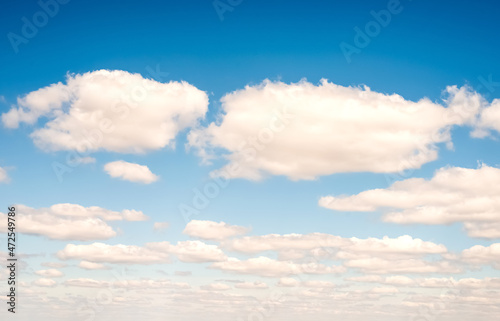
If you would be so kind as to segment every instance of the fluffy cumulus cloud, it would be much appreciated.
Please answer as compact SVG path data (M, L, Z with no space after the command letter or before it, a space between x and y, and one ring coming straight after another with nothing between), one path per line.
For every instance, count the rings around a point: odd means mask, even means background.
M230 225L224 222L218 222L198 220L191 220L186 226L183 233L189 235L189 236L207 240L223 240L235 236L246 234L250 229L240 226Z
M106 221L124 220L131 221L140 221L148 219L142 212L134 210L125 210L118 212L109 210L96 206L86 207L76 204L65 204L56 204L48 208L42 208L36 209L22 205L17 205L17 209L18 213L17 218L19 224L17 228L21 233L44 236L50 239L63 240L76 240L83 241L108 239L117 235L111 226L106 223ZM0 213L0 217L6 217L6 214Z
M227 260L227 257L219 247L215 245L210 245L200 241L181 241L175 245L165 242L148 243L147 248L169 253L175 254L180 261L190 263L215 262Z
M61 277L65 274L60 271L56 269L48 269L46 270L41 270L35 271L35 274L41 276L49 278L57 277Z
M333 235L321 233L313 233L309 234L287 234L283 235L275 234L256 236L248 236L222 242L222 247L234 251L247 254L252 254L271 251L277 252L279 261L285 266L290 262L299 265L305 262L319 262L330 259L342 261L343 266L367 273L398 273L418 273L422 274L429 273L457 273L461 271L448 260L449 254L447 249L444 245L426 241L406 235L395 238L390 238L386 236L382 238L344 238ZM260 261L256 259L252 259L247 262L222 262L214 266L235 270L249 270ZM275 262L269 262L268 266L272 267ZM268 258L260 257L261 261Z
M463 251L461 257L464 261L472 264L481 265L493 265L495 268L500 270L500 243L495 243L488 246L476 245L470 248Z
M224 149L229 165L213 173L220 176L259 179L266 175L284 175L294 180L315 178L319 176L345 172L366 172L387 173L416 168L437 158L436 144L445 143L451 146L450 128L454 125L474 124L477 115L484 102L481 96L466 88L448 87L446 91L447 97L442 105L424 98L415 103L395 94L385 94L372 91L366 87L344 87L322 80L318 86L305 81L289 84L267 81L229 93L221 99L223 109L220 121L192 131L189 136L189 145L199 150L201 156L208 160L214 156L214 150Z
M190 263L198 263L223 261L227 259L226 255L215 245L206 244L200 241L181 241L174 245L168 242L156 242L148 243L144 246L128 245L119 244L117 245L112 245L101 243L95 243L87 245L81 245L69 244L62 250L57 253L58 258L65 260L70 259L79 259L87 262L81 262L83 268L100 267L91 263L109 263L132 264L146 264L169 263L171 254L176 256L180 261Z
M83 269L90 270L102 270L109 269L109 267L108 267L103 264L86 261L81 261L78 266Z
M204 116L208 107L208 97L206 93L185 82L176 82L162 83L120 70L100 70L81 74L68 74L65 83L56 83L29 93L17 99L17 106L2 115L3 125L9 128L17 128L20 123L35 124L40 117L48 120L41 128L37 128L31 135L36 145L45 150L76 150L82 152L102 150L124 153L141 153L162 148L166 146L173 146L176 135L182 130L196 124L198 120Z
M472 136L480 138L485 137L490 135L492 131L500 132L500 99L495 99L488 106L483 109L478 120L476 126L476 130L472 134Z
M104 169L111 177L133 182L148 184L152 183L158 180L159 178L157 175L153 174L147 166L127 162L120 160L121 161L116 161L105 164Z
M375 211L381 209L394 209L384 215L384 221L402 224L418 223L423 224L450 224L456 222L463 222L466 230L471 237L500 238L500 188L497 183L500 179L500 169L483 165L477 169L454 167L448 167L439 169L431 179L413 178L397 182L386 189L377 189L365 191L353 196L328 196L320 199L319 205L337 211Z
M53 287L58 283L52 279L48 278L41 278L34 281L33 280L33 285L41 287Z
M223 283L212 283L212 284L201 286L199 287L203 290L212 291L223 291L231 289L232 288L228 285Z
M286 235L273 234L258 236L249 236L223 242L222 246L230 250L248 254L269 251L275 251L279 253L281 258L286 260L291 259L301 259L307 256L316 258L329 257L333 257L339 259L349 259L369 257L392 258L405 258L437 254L439 255L447 253L447 249L444 245L418 239L407 235L394 238L390 238L386 236L380 239L376 238L358 239L360 238L345 238L334 235L322 233L312 233L310 234L284 234Z
M322 233L312 233L310 234L287 234L283 235L277 234L272 234L257 236L249 236L226 241L222 242L223 247L236 251L244 253L257 253L267 251L276 251L285 252L293 250L311 250L322 247L327 248L337 248L348 244L348 240L338 236Z
M169 262L169 257L168 253L148 249L143 247L132 245L124 245L120 244L116 245L110 245L102 243L95 243L87 245L80 245L70 244L66 245L64 249L58 252L57 255L61 260L74 259L78 259L96 263L110 263L133 264L146 264L164 263Z
M225 261L213 263L210 268L240 274L248 274L266 277L283 277L291 275L304 274L326 274L341 273L345 271L344 267L334 266L328 266L317 263L308 263L298 264L288 261L282 261L274 260L268 257L260 256L261 257L251 258L247 260L240 260L236 258L229 258Z

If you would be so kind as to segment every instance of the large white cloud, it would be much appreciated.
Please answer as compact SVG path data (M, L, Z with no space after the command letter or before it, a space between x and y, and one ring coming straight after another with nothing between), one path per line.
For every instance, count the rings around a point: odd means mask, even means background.
M346 239L338 236L322 233L313 233L309 234L286 234L282 235L278 234L272 234L257 236L249 236L223 241L221 245L231 250L246 253L257 253L267 251L279 251L302 250L311 250L323 247L329 247L336 248L347 245L350 242Z
M360 238L345 238L334 235L322 233L313 233L309 234L284 234L286 235L273 234L258 236L249 236L235 239L222 242L222 246L230 250L249 254L270 251L275 251L279 253L281 259L285 260L302 259L308 257L319 259L327 257L341 259L352 259L372 257L387 258L409 258L435 254L440 255L447 253L447 249L444 245L426 241L406 235L395 238L390 238L386 236L380 239L376 238L358 239Z
M140 211L133 210L113 211L96 206L86 207L76 204L62 203L64 204L56 204L48 208L39 208L37 209L22 205L17 205L17 228L19 232L28 234L44 236L50 239L63 240L76 240L83 241L108 239L116 236L116 232L105 222L118 220L137 221L145 220L149 218ZM0 218L6 219L6 214L0 213Z
M294 180L315 178L322 175L345 172L366 172L387 173L416 168L437 158L436 144L441 143L451 144L450 127L456 125L473 124L484 101L481 96L465 88L449 87L445 90L449 97L441 105L424 98L416 102L409 101L396 94L389 95L372 91L366 87L344 87L322 80L318 86L305 81L289 84L267 81L229 93L221 99L223 109L220 121L192 131L189 135L189 145L198 149L201 155L207 159L213 157L213 150L221 148L228 151L227 159L230 163L220 171L216 171L214 175L259 179L268 174L286 176Z
M57 256L62 260L73 259L78 259L96 263L110 263L133 264L146 264L165 263L169 262L169 257L168 253L159 251L152 250L147 248L133 245L124 245L120 244L114 245L110 245L102 243L95 243L87 245L83 245L67 244L63 250L57 252Z
M146 264L166 263L170 262L170 256L175 255L180 261L190 263L196 263L226 261L227 257L218 246L206 244L200 241L181 241L174 245L168 242L156 242L148 243L144 246L128 245L119 244L117 245L112 245L101 243L95 243L88 245L79 245L69 244L62 250L57 253L58 257L63 260L70 259L78 259L86 261L85 266L90 267L89 263L110 263L133 264Z
M224 222L218 222L198 220L191 220L186 226L183 233L189 235L189 236L207 240L222 240L234 236L246 234L249 230L249 229L241 226L231 225Z
M463 250L460 258L464 261L472 264L481 265L493 265L495 268L500 270L500 243L495 243L488 246L476 245L468 249Z
M498 183L500 179L500 169L483 165L477 169L454 167L448 167L439 169L429 181L418 177L396 182L387 189L377 189L365 191L353 196L328 196L320 199L319 205L331 209L339 211L374 211L380 209L401 209L401 211L394 211L387 213L384 217L384 221L402 224L418 223L423 224L448 224L456 222L465 222L465 227L470 236L488 238L500 238L500 187Z
M248 274L269 277L281 277L300 274L326 274L341 273L345 271L344 267L336 266L328 266L318 263L298 264L291 262L274 260L267 257L259 256L261 257L251 258L247 260L240 260L236 258L230 258L225 261L213 263L210 268L223 270L223 271L241 274Z
M151 170L146 166L127 162L120 160L121 161L116 161L105 164L104 169L111 177L129 181L147 184L153 183L159 179L159 177L151 172Z
M175 254L180 261L184 262L193 263L212 262L223 261L227 259L227 257L219 247L215 245L211 245L198 241L181 241L175 245L165 242L147 243L147 248L169 253Z
M36 210L23 207L21 211L25 212L29 211L31 212L36 211L36 214L45 213L50 213L58 216L69 217L81 217L79 218L91 217L100 218L106 221L115 221L119 220L132 221L144 221L149 218L140 211L134 210L124 210L119 212L106 209L96 206L84 207L78 204L62 203L60 204L55 204L48 208L41 208Z
M21 123L35 124L40 117L45 117L49 120L43 127L35 130L31 136L37 146L45 150L77 150L81 152L103 150L125 153L141 153L162 148L166 146L173 146L175 137L181 130L194 125L206 113L208 106L208 97L206 93L185 82L176 82L162 83L144 78L140 75L118 70L100 70L81 74L67 74L66 84L58 83L33 91L18 99L17 106L1 116L4 126L15 129Z

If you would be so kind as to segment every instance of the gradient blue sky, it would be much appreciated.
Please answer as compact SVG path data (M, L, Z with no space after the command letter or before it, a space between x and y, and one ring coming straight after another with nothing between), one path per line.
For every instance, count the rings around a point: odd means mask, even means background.
M219 118L221 97L230 92L259 84L265 79L291 84L305 79L316 86L323 77L340 86L369 86L373 92L401 95L404 99L415 102L425 97L441 105L446 86L468 86L489 103L500 96L500 83L488 88L484 81L500 81L498 30L500 26L498 15L500 7L496 2L401 0L401 8L360 53L353 54L349 64L339 46L343 42L353 44L356 27L364 28L373 18L369 11L386 9L389 1L279 1L243 0L220 18L211 1L69 1L26 43L20 44L17 54L8 39L8 33L22 34L23 17L31 18L42 8L34 1L7 1L0 3L0 113L16 108L18 98L46 86L64 81L67 73L81 74L102 69L121 70L151 78L148 67L168 73L163 81L185 81L208 94L208 111L200 126L207 126ZM115 237L99 242L142 246L146 243L167 241L173 243L190 239L183 231L187 223L179 212L179 204L192 202L193 188L202 188L210 179L209 173L225 164L221 158L206 166L192 149L185 150L189 128L176 135L176 148L165 147L142 155L116 153L103 150L91 154L97 162L78 166L59 181L52 168L54 162L65 163L66 151L48 152L36 147L29 135L47 120L41 118L35 125L22 124L16 129L0 126L0 167L6 170L9 181L0 185L0 213L11 204L22 204L34 208L44 208L63 202L116 210L137 209L149 217L149 221L109 223L122 231ZM259 181L235 179L193 219L219 222L252 228L248 235L326 233L347 238L395 238L405 235L446 246L451 253L458 253L475 245L491 246L498 239L469 237L460 222L448 225L395 224L382 221L383 210L366 213L329 210L318 205L319 198L329 195L353 195L367 190L389 188L388 177L385 173L355 172L321 175L314 180L294 181L282 175L270 175ZM40 297L58 297L62 301L55 303L61 310L56 319L64 320L71 310L61 306L70 295L93 296L98 291L63 286L64 280L80 278L103 280L111 279L109 270L86 271L77 267L78 260L66 262L69 266L61 269L65 275L55 287L37 287L35 271L46 269L40 263L59 261L55 254L68 243L84 245L92 242L49 240L43 235L20 235L18 243L19 253L35 255L25 259L29 269L19 277L31 291L41 291ZM443 143L437 144L439 156L404 177L432 178L436 170L447 166L477 169L480 162L498 168L498 131L485 138L470 138L471 128L455 126L452 130L453 149L447 149ZM276 280L253 275L233 275L207 268L208 264L175 263L133 267L132 278L164 278L157 270L167 271L170 280L188 282L194 289L219 279L264 280L273 289ZM145 165L161 179L146 185L111 178L103 170L104 164L117 160ZM484 264L480 270L468 269L454 278L474 277L480 279L500 276L499 270ZM411 306L391 314L384 310L385 299L381 299L382 313L372 320L401 320L416 313ZM19 298L19 320L27 320L43 300ZM498 300L489 305L481 320L489 320L500 307ZM340 283L355 272L323 277L318 279ZM311 316L327 319L332 312L309 314L305 312L296 319L303 320ZM225 319L247 318L248 312L222 313ZM153 222L169 222L166 231L153 232ZM114 307L97 314L96 321L111 318L105 311L120 311ZM480 309L472 304L464 315L472 318ZM191 277L177 277L174 271L192 271ZM175 315L181 320L190 320L196 316L180 313ZM156 320L156 310L153 306L148 320ZM269 320L285 317L277 312ZM117 270L128 265L110 264ZM399 300L410 295L401 290ZM234 257L245 258L241 253L232 253ZM453 312L446 313L451 320Z

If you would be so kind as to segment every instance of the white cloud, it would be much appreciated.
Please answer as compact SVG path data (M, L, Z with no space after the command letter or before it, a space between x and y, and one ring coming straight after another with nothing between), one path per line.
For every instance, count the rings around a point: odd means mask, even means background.
M147 166L126 162L121 160L108 163L104 166L104 169L111 177L138 183L149 184L155 182L160 178L157 175L153 174Z
M107 287L111 286L111 283L106 281L100 281L87 278L80 278L76 279L69 279L63 282L67 286L83 287L96 288Z
M244 289L268 289L268 285L266 283L262 282L243 282L235 284L235 288Z
M495 243L488 246L476 245L468 249L463 250L461 254L461 259L466 262L473 264L481 265L490 264L495 268L500 270L500 243Z
M17 205L18 214L17 219L19 223L17 229L22 233L44 236L51 239L64 240L76 240L83 241L108 239L116 236L116 232L105 221L123 220L132 221L140 221L148 219L142 212L133 210L125 210L118 212L109 210L95 206L89 207L85 207L75 204L64 204L57 204L47 208L34 209L23 205ZM6 214L0 213L0 218L5 218Z
M144 246L126 245L111 245L100 243L95 243L88 245L79 245L69 244L62 250L57 253L58 257L63 260L72 259L78 259L94 263L148 264L165 263L169 262L170 255L175 255L180 261L190 263L216 262L223 261L227 259L226 255L215 245L209 245L199 241L182 241L174 245L167 242L156 242L148 243Z
M196 220L191 220L186 226L183 233L189 235L189 236L207 240L223 240L233 236L242 235L247 233L249 229L241 226L231 225L224 222L219 222Z
M328 288L332 288L336 286L333 282L328 281L310 280L311 281L307 281L301 282L301 286L305 287L314 288L321 288L323 289Z
M363 258L347 260L343 263L346 267L358 269L365 273L373 274L390 274L388 273L396 274L400 273L413 274L419 274L438 273L443 274L458 273L462 272L462 269L447 261L440 261L434 262L417 259L386 259L375 257L366 257L368 258Z
M212 284L201 286L199 287L203 290L212 291L223 291L231 289L231 287L226 284L222 283L212 283Z
M7 172L4 168L0 167L0 183L8 183L10 180L9 176L8 176Z
M216 269L241 274L248 274L269 277L282 277L299 274L326 274L341 273L345 271L344 267L332 266L332 267L317 263L297 264L290 262L273 260L267 257L260 256L256 258L251 258L244 261L234 258L230 258L225 261L213 263L210 267Z
M78 266L81 268L88 270L105 270L110 268L104 265L103 264L86 261L81 261Z
M40 117L48 117L48 122L41 128L36 129L31 135L36 145L45 150L77 150L81 152L102 150L124 153L141 153L174 145L174 139L181 130L194 125L206 113L208 106L208 97L206 93L185 82L176 82L162 83L120 70L100 70L81 74L67 74L66 84L59 83L48 86L29 93L23 97L18 98L17 107L2 115L3 125L9 128L17 128L20 122L35 124Z
M490 131L493 130L500 132L500 99L494 99L491 104L484 108L481 113L477 123L475 131L472 134L473 137L482 138L490 135Z
M147 248L168 253L175 254L180 261L190 263L215 262L227 260L227 257L217 245L209 245L200 241L181 241L175 245L165 242L150 243L146 244Z
M45 277L50 278L56 277L60 277L64 275L65 274L56 269L48 269L46 270L41 270L35 271L35 274Z
M338 236L321 233L312 233L310 234L287 234L283 235L277 234L271 234L259 236L250 236L229 240L222 242L223 247L225 247L231 250L246 253L256 253L266 251L279 251L302 250L311 250L323 247L329 247L336 248L350 244L349 240Z
M277 284L278 287L295 287L299 285L300 283L299 281L293 278L287 277L282 277L284 278L280 278Z
M51 279L47 278L41 278L34 281L33 280L33 285L35 285L41 287L54 287L57 283L57 282Z
M79 245L69 244L62 250L57 252L57 256L62 260L73 259L78 259L98 263L110 263L133 264L146 264L165 263L169 262L169 258L168 254L160 251L156 251L143 247L131 245L125 245L119 244L115 245L111 245L100 243L95 243L87 245Z
M95 217L100 218L106 221L114 221L118 220L133 221L143 221L148 220L147 216L142 213L144 212L133 210L124 210L120 212L108 210L100 207L95 206L85 207L75 204L64 203L53 205L47 209L43 208L36 210L40 213L44 212L51 213L58 216L79 217ZM24 207L24 211L28 210ZM31 208L30 211L34 211Z
M500 220L497 222L464 222L464 226L467 233L470 237L489 239L500 239Z
M156 231L162 231L168 228L169 227L169 223L167 222L155 222L153 226L153 230Z
M85 218L77 219L54 216L49 214L28 214L18 216L18 226L17 230L22 233L34 235L44 236L50 239L59 240L76 240L83 241L108 239L116 236L116 232L102 220L98 218ZM0 218L5 218L5 214L0 214Z
M410 286L414 284L415 282L414 280L406 276L399 275L397 276L389 276L385 278L385 284L388 284L398 286Z
M465 227L470 236L488 238L495 238L500 236L500 187L497 183L500 179L500 169L483 165L477 169L454 167L440 168L429 181L418 177L396 182L387 189L377 189L365 191L356 195L335 197L331 196L321 198L319 202L320 206L339 211L373 211L386 208L402 209L402 211L389 212L384 217L384 221L402 224L418 223L423 224L448 224L456 222L466 222Z
M401 286L413 286L416 284L416 280L403 275L398 275L383 277L379 275L365 275L363 276L346 278L346 280L351 281L367 283L378 283L386 285Z
M258 236L250 236L224 241L221 246L230 250L248 254L269 251L278 251L280 260L298 260L306 258L333 258L347 260L375 257L389 259L400 259L420 257L433 254L442 255L447 253L447 249L444 245L426 241L406 235L395 238L390 238L386 236L380 239L376 238L359 239L357 238L344 238L330 234L320 233L313 233L309 234L284 234L286 235L273 234Z
M482 97L466 88L449 87L445 90L449 97L442 106L425 98L417 102L408 101L396 94L388 95L372 91L366 87L342 87L324 80L317 86L306 81L289 84L267 81L258 85L246 87L228 94L221 99L223 109L220 121L192 131L189 135L189 145L198 149L201 156L208 160L213 157L213 150L221 148L227 150L229 164L220 171L216 171L213 175L259 179L266 175L284 175L294 180L315 178L319 176L347 172L365 172L388 173L417 168L437 158L436 144L445 143L451 146L450 129L453 125L473 124L476 115L483 103Z

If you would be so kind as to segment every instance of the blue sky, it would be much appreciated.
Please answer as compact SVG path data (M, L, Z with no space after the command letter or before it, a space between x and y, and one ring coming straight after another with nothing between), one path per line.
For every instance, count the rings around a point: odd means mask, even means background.
M498 315L500 212L495 183L500 174L497 151L500 123L500 77L497 3L462 1L260 1L62 1L34 1L4 1L0 6L0 111L3 120L0 129L0 214L13 204L18 206L19 225L18 254L26 265L19 277L18 318L28 320L40 309L42 320L64 320L75 315L74 306L83 304L94 320L133 317L126 305L141 305L147 289L156 294L143 318L155 321L167 316L192 321L201 315L225 319L250 318L253 312L269 320L341 317L350 320L407 320L433 302L442 303L442 320L491 320ZM104 140L83 155L76 152L81 133L95 129L94 115L109 117L116 130L101 133ZM218 183L217 178L229 181L200 209L186 220L182 206L192 207L196 192ZM256 138L265 147L249 160L237 146L265 130L273 134L269 142ZM280 131L262 125L286 108L294 116ZM118 117L113 107L122 99L131 99L141 107L128 110L131 116ZM243 170L229 179L216 174L228 164L242 165ZM101 310L88 305L105 289L110 296ZM339 245L311 246L308 238L330 239L340 238ZM126 270L129 285L116 287L114 273ZM320 266L312 274L300 268L311 258ZM71 154L86 158L75 167L67 163ZM365 33L366 46L357 46L358 29ZM34 35L26 34L26 23L38 25ZM145 92L145 100L134 100L135 89ZM65 203L72 205L61 212L50 207ZM261 307L268 299L274 308L272 313ZM0 255L6 254L6 239L3 233ZM342 50L346 44L357 51L347 55ZM125 256L137 246L136 259ZM53 166L63 166L63 174L57 175ZM138 211L134 218L127 217L126 210ZM458 305L478 301L486 302L486 307L474 304ZM376 22L383 11L387 23ZM107 214L91 212L94 205ZM175 271L190 271L188 276L177 275ZM106 218L112 210L119 220ZM68 233L57 234L51 224ZM142 278L150 283L134 287ZM356 313L362 307L374 313ZM288 272L290 265L301 271ZM268 298L277 292L281 299ZM470 285L473 277L480 287ZM6 290L5 274L0 275ZM439 296L451 292L447 300ZM325 249L328 255L315 255Z

